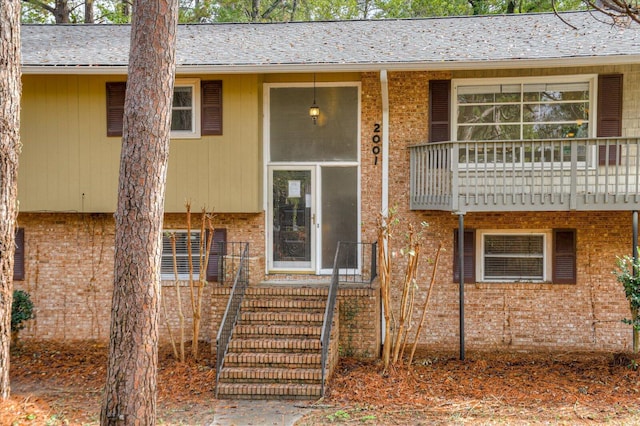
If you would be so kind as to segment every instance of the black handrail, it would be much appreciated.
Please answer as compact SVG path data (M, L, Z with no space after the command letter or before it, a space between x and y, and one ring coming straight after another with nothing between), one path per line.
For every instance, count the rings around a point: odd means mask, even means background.
M328 357L330 338L336 299L337 295L339 279L339 267L338 261L342 242L338 242L335 256L331 282L329 289L322 328L321 339L321 347L322 351L321 356L321 366L322 372L321 381L321 395L324 396L325 392L325 381Z
M321 394L324 396L331 331L332 331L333 318L338 290L340 280L349 283L358 282L371 284L377 275L377 243L361 243L347 242L339 241L337 245L334 261L331 281L328 293L321 335L321 345L322 351L321 358L322 380ZM358 271L360 266L364 266L367 255L369 258L369 269L366 274L348 273L343 271ZM362 262L359 266L358 257L358 253L361 257ZM364 249L368 246L372 247L370 251Z
M248 268L249 247L249 243L240 243L244 245L236 273L234 282L224 315L217 335L216 342L217 349L216 356L216 398L218 394L218 379L220 376L221 370L224 364L224 360L233 331L238 318L242 301L249 283L249 266Z

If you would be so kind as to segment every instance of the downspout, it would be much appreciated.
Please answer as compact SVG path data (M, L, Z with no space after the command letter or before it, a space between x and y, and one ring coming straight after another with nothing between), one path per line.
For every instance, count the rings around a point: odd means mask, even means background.
M635 265L637 261L638 257L638 211L634 210L632 213L632 237L633 249L632 247L633 264ZM633 348L636 348L638 343L637 341L637 337L636 333L633 333ZM634 268L632 272L636 277L640 272Z
M382 156L381 201L381 212L383 219L389 214L389 161L389 110L388 87L388 82L387 71L383 69L380 73L382 112L382 148L381 152ZM384 304L380 299L382 313L381 318L381 343L384 344L385 340L385 325ZM379 249L387 251L388 245L388 239L384 237L383 244L385 246Z
M388 87L388 79L386 70L381 70L380 73L381 89L382 111L382 186L381 190L382 194L381 209L383 216L389 214L389 154L389 110Z

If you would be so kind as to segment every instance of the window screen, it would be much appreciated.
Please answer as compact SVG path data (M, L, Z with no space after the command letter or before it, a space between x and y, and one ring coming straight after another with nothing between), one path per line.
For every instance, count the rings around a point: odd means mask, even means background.
M484 280L507 280L511 281L526 280L534 280L538 281L544 279L544 256L545 236L541 234L529 234L525 235L511 234L498 235L490 234L485 234L483 240L483 256Z
M175 259L177 268L178 278L182 280L189 278L190 265L188 251L188 246L191 245L192 256L191 257L191 264L193 268L193 278L198 280L200 269L200 262L199 258L200 248L200 231L191 231L190 235L185 231L166 231L163 236L163 246L161 268L161 276L163 280L175 280L174 265L174 257L171 239L172 234L175 236Z
M358 117L358 89L354 86L347 87L317 87L315 98L321 114L315 125L309 115L309 110L314 98L313 88L309 87L270 88L270 161L357 161L358 135L357 129Z

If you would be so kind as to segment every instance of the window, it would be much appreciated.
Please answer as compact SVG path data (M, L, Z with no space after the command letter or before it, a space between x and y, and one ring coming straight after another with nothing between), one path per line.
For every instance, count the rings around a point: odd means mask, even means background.
M161 280L175 280L174 265L174 259L171 239L171 235L175 235L176 249L175 257L178 276L179 280L188 280L190 264L189 259L189 244L191 247L191 264L193 268L193 278L198 280L200 273L200 256L199 258L201 239L201 234L199 230L192 230L189 236L186 230L167 230L163 235L163 247L161 263ZM214 236L210 251L208 257L207 274L207 281L217 281L220 274L222 264L221 260L226 252L226 229L215 229Z
M199 113L196 107L199 103L199 93L196 89L198 81L194 80L185 81L181 80L177 80L175 84L172 108L171 133L171 138L192 138L200 136Z
M504 234L482 233L481 268L482 281L544 281L546 277L545 270L546 261L545 254L546 234Z
M222 135L222 82L218 80L212 81L201 81L197 79L179 79L175 81L172 109L171 138L198 138L202 135ZM107 136L122 136L122 132L126 86L126 82L108 82L106 86L107 114Z
M456 109L456 136L458 141L552 139L590 137L592 132L590 96L594 82L594 76L563 77L554 82L537 78L522 80L506 79L496 82L489 80L466 80L454 81Z
M574 229L557 229L544 231L532 230L465 230L464 241L465 282L476 282L475 271L478 271L478 282L552 282L558 284L576 283L576 234ZM459 281L458 231L454 231L454 281Z

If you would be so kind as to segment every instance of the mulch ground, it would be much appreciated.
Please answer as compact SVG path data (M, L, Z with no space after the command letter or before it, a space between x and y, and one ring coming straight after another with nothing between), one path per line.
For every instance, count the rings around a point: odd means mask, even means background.
M343 359L336 371L326 397L312 405L314 409L300 421L301 425L330 424L582 424L640 424L640 372L633 368L640 359L623 354L599 353L547 353L477 352L467 353L466 361L460 361L455 353L419 353L413 368L396 367L384 372L380 363ZM12 396L8 401L0 402L0 425L76 425L97 424L107 362L107 347L103 344L88 342L73 345L48 342L25 342L20 349L13 351L11 361ZM203 425L212 423L215 373L208 346L203 346L200 361L176 362L167 347L160 350L158 378L158 424Z

